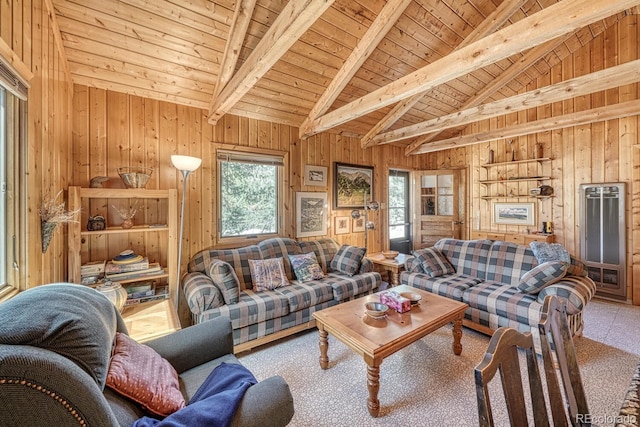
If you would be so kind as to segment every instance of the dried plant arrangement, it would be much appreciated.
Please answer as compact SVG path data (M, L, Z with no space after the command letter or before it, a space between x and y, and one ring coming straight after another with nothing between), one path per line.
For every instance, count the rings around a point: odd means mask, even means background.
M138 200L136 200L135 203L127 208L116 207L115 205L111 205L116 211L123 221L122 226L124 228L129 228L133 227L133 218L137 212L137 208Z
M60 190L54 198L50 197L49 193L45 194L42 205L38 210L41 221L42 245L42 252L45 253L50 243L52 236L57 224L61 224L75 222L79 221L75 219L80 210L69 211L65 210L65 201L58 202L63 190Z

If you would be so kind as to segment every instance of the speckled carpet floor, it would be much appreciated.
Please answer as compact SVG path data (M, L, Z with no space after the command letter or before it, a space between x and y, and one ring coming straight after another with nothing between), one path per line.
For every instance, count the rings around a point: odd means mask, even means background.
M290 386L294 398L295 414L290 427L427 426L478 426L478 421L473 369L483 358L490 338L464 327L462 340L463 352L460 356L454 356L451 349L451 327L445 327L387 358L381 365L379 398L381 407L379 418L372 418L367 410L366 366L362 358L330 335L329 340L330 369L321 370L318 360L319 353L317 333L315 329L239 355L242 363L250 369L259 380L274 375L283 376ZM584 336L575 341L579 363L591 414L596 425L607 426L613 425L636 365L640 360L640 308L595 299L586 307ZM498 405L494 414L496 425L509 425L506 412L499 402L491 402Z

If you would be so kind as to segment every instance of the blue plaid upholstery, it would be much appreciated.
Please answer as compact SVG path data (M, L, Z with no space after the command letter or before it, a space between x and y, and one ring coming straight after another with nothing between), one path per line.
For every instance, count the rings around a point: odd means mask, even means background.
M268 291L254 292L250 290L246 290L240 294L239 302L235 304L225 305L203 312L198 317L198 324L216 317L227 316L231 319L233 329L241 328L250 325L262 322L287 315L289 311L288 299L276 291Z
M557 261L548 261L550 262L545 262L524 273L518 285L518 289L522 292L534 294L537 293L546 286L555 283L565 276L567 268L565 263Z
M422 267L422 266L420 262L416 257L412 256L405 258L404 268L405 266L405 271L410 272L426 273Z
M342 245L330 263L330 270L337 271L352 276L359 272L361 262L366 252L366 249L349 245Z
M447 238L439 240L434 246L441 251L453 266L457 273L484 279L489 256L489 251L492 244L492 240L460 240Z
M405 271L401 273L400 282L402 284L425 290L436 294L460 301L462 301L463 294L470 288L481 282L480 278L458 274L452 274L433 278L424 273L414 273Z
M318 240L308 241L299 241L300 253L305 253L313 251L315 254L319 264L326 274L329 270L331 261L341 246L334 240L329 238L323 238Z
M193 315L198 315L208 310L216 308L224 305L224 300L222 294L218 288L214 285L212 279L205 275L198 273L187 273L183 279L183 289L185 298Z
M285 272L288 280L291 280L296 278L293 271L288 255L297 255L302 253L299 246L298 242L289 238L271 238L258 243L257 245L263 260L264 259L283 258Z
M592 279L588 277L578 276L566 276L560 281L544 288L538 293L538 300L542 303L547 295L556 295L566 302L567 314L576 314L582 311L587 303L595 294L596 290L596 286Z
M322 303L332 300L334 297L333 288L330 283L320 280L313 282L305 282L293 281L287 286L279 288L276 291L287 298L289 306L290 312L301 310Z
M214 285L220 290L225 304L232 304L238 302L239 296L239 281L234 269L229 263L221 260L214 260L208 264L207 273L212 280Z
M543 305L537 301L537 296L520 292L518 288L513 286L506 286L502 283L490 281L486 281L475 286L463 294L463 302L467 303L470 307L494 314L516 322L531 326L537 326L540 319L540 313Z
M252 289L251 274L248 259L257 260L262 259L258 246L252 245L244 248L223 250L206 249L197 253L191 259L188 265L188 272L205 272L208 265L213 259L218 259L227 262L233 266L239 280L240 290Z
M570 262L567 266L567 275L579 276L586 277L588 276L588 272L586 267L584 263L580 260L576 259L575 257L571 256L570 258Z
M325 278L321 280L322 283L331 285L333 289L333 293L335 300L342 302L358 296L368 294L369 292L378 288L381 282L381 277L379 273L374 272L359 274L356 276L350 276L336 272L330 272Z
M526 246L514 243L501 241L495 241L491 247L490 253L489 264L487 268L486 280L517 286L523 274L529 271L539 264L537 260L530 248Z
M447 274L452 274L456 272L451 264L437 248L431 247L413 251L413 255L420 263L426 274L433 278Z

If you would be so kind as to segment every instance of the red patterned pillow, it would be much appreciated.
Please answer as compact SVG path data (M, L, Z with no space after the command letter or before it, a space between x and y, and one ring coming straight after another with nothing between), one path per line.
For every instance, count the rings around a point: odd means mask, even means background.
M165 416L169 415L185 406L185 400L180 391L177 373L171 364L151 348L137 342L125 334L117 332L114 349L107 376L106 385L126 397L140 404L149 411L158 415Z

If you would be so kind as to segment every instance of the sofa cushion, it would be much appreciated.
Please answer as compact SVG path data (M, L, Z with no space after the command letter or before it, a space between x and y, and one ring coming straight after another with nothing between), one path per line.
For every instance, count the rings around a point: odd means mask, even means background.
M223 297L225 304L232 304L237 302L239 298L239 281L234 269L229 263L218 259L212 260L207 269L207 273L212 280L214 284L220 291Z
M331 269L351 276L355 275L359 271L361 262L366 252L366 248L364 248L348 245L342 245L332 260L330 265Z
M534 241L530 243L530 247L534 255L539 263L542 263L550 261L561 261L566 263L570 263L570 256L567 250L559 243L551 243Z
M302 254L313 251L315 253L317 260L323 271L326 274L329 270L331 261L341 246L336 241L330 238L321 238L321 239L309 241L299 241L298 243Z
M424 272L432 278L448 274L452 274L456 272L451 264L437 248L431 247L417 250L412 253L420 263Z
M381 282L380 274L375 272L364 273L353 276L346 275L338 272L330 272L325 278L320 280L322 283L330 285L333 289L334 300L343 301L349 300L357 296L368 294L375 290Z
M201 273L194 272L185 274L182 283L183 291L188 305L192 314L196 315L213 308L219 307L225 304L224 298L221 291L213 283L211 278Z
M570 255L570 262L567 266L567 274L568 276L572 275L577 276L587 277L588 275L587 269L584 263L580 260Z
M558 281L564 277L567 271L567 268L565 263L558 261L547 261L535 267L531 270L523 274L518 285L518 289L522 292L533 294L536 294L545 287Z
M306 254L294 255L289 255L289 260L297 281L303 282L321 279L324 277L323 271L318 262L314 252L304 253Z
M452 265L457 273L468 276L472 276L484 279L487 268L489 253L492 242L491 240L462 240L446 238L438 241L434 246L442 252Z
M233 330L256 324L263 323L278 319L289 314L289 305L288 300L285 296L274 290L270 290L258 292L250 290L245 290L240 293L240 297L238 303L230 305L225 305L203 312L197 319L198 323L217 317L226 316L231 319ZM265 324L265 328L270 327Z
M511 285L515 287L518 285L523 274L534 268L538 263L530 248L524 245L502 241L495 241L491 247L489 258L489 264L487 268L486 280L498 282Z
M242 248L221 250L207 249L199 252L192 257L188 265L188 271L206 273L206 268L213 259L219 259L232 265L239 280L240 290L248 289L252 289L251 274L248 259L258 260L263 258L257 245L251 245Z
M280 256L279 258L260 260L249 260L249 265L250 267L254 291L258 292L266 290L272 290L276 288L288 285L288 280L284 268L283 260Z
M151 348L137 342L123 333L116 333L115 344L107 376L106 385L115 391L142 405L147 410L161 416L167 416L185 406L185 400L180 390L177 372L169 362L163 358Z
M289 238L283 238L279 237L277 238L270 238L262 241L257 244L259 250L261 254L262 259L282 258L287 279L291 280L296 279L289 259L290 255L302 254L298 243L296 240Z
M464 293L462 301L466 303L472 308L487 312L526 325L537 327L540 317L542 306L538 301L537 296L520 292L518 288L514 286L505 286L505 284L493 281L485 281L473 287Z
M428 291L432 293L450 298L458 301L462 301L463 293L482 281L478 278L457 273L433 278L424 273L413 273L403 272L401 276L401 283L409 286Z
M334 299L334 295L333 288L330 283L319 280L310 282L293 281L287 286L275 290L286 298L287 298L290 312L294 312L326 302Z

